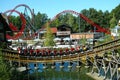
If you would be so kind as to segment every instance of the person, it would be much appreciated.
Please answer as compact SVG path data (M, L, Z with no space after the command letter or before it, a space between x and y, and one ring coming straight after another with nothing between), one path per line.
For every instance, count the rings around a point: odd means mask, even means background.
M30 48L30 56L32 56L34 51L31 46Z
M21 48L19 47L17 48L19 55L21 52Z
M66 56L69 52L69 49L67 48L66 47L65 54Z
M29 53L28 52L27 46L24 50L24 54L25 56Z
M60 55L63 55L63 50L64 49L60 48Z
M57 54L57 50L55 48L54 50L54 56L58 55Z
M47 52L48 54L49 57L51 54L51 50L49 48Z
M38 50L37 48L35 51L36 54L34 55L39 56L40 52L39 48Z
M50 56L54 56L54 51L52 49L50 52Z
M46 53L45 49L42 49L42 56L45 56L46 54Z
M22 46L20 49L20 54L23 55L24 54L24 50Z
M73 54L75 49L72 47L71 48L71 53Z

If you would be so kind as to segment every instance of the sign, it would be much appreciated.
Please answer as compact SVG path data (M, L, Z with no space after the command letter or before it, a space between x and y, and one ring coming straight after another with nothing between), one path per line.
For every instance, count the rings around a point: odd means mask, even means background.
M58 31L57 34L58 36L63 35L70 35L71 32L69 31Z
M72 39L80 39L84 38L89 39L90 38L94 38L94 34L90 33L81 33L79 34L71 34L70 37Z

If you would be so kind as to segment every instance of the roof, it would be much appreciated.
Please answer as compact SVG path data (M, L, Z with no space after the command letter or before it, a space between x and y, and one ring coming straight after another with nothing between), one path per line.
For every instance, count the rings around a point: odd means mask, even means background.
M51 28L50 28L52 32L53 33L57 33L57 28L55 27Z
M60 25L56 28L60 31L71 31L72 33L72 29L69 25L65 24L61 24L63 25Z
M2 23L5 28L6 31L12 31L6 21L3 17L1 13L0 14L0 23Z

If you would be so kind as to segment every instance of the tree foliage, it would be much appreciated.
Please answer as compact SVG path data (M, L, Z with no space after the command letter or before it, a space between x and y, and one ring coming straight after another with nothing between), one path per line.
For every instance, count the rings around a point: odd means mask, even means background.
M19 16L10 16L9 19L9 23L12 23L16 28L17 26L18 31L21 27L21 22L22 22Z
M115 27L117 25L117 21L113 13L113 16L110 21L110 27L111 29Z
M37 15L33 16L35 17L34 20L34 24L35 22L34 26L36 29L40 29L46 22L48 19L47 15L46 14L42 14L39 12L38 11Z
M118 22L120 19L120 4L117 6L111 11L110 16L112 19L113 15L113 13L115 17Z
M46 27L46 32L44 36L45 37L44 46L46 46L50 47L55 45L54 40L53 42L54 37L48 24L47 22Z
M9 64L5 61L1 51L1 48L0 51L0 80L10 80L11 74L11 68Z

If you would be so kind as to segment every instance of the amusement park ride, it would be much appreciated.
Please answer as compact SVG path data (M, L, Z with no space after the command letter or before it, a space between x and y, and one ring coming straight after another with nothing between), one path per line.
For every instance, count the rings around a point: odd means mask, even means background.
M8 34L6 35L7 39L16 39L20 37L21 36L26 34L23 34L23 32L28 31L32 32L31 33L31 35L30 36L26 38L26 35L25 37L24 39L30 38L31 36L35 37L38 32L40 32L40 31L39 29L37 33L36 30L34 27L34 15L33 11L29 8L30 7L24 4L19 4L21 5L16 6L14 9L10 10L7 11L3 13L3 14L7 16L8 19L10 15L11 16L13 13L17 13L19 15L22 22L22 25L19 31L16 26L13 25L15 24L10 23L8 24L11 30L14 31L18 31L18 33L16 35L12 36L11 36ZM84 15L72 10L65 10L59 13L52 19L51 19L50 23L56 19L62 14L67 13L71 13L76 15L83 19L94 27L96 27L99 32L103 32L107 34L110 34L110 31L104 28L103 28L95 23L91 20L85 16ZM18 11L16 11L18 10L16 9L20 7L24 7L25 9L24 8L24 13L22 13ZM28 14L28 9L31 15L31 20L28 20L29 15Z
M93 47L93 50L89 50L82 53L81 52L80 50L77 51L67 52L66 55L64 55L65 53L60 54L51 56L52 55L22 55L17 52L19 51L12 51L8 49L2 49L2 52L5 57L5 59L11 62L17 62L20 67L21 62L22 63L28 64L31 63L40 63L44 64L51 63L53 68L54 64L58 62L58 63L62 63L66 61L67 61L71 62L69 63L76 62L77 66L75 67L80 68L81 64L81 63L92 67L92 73L91 73L92 75L94 71L95 73L94 68L96 68L99 75L102 67L105 73L101 76L105 76L104 77L105 80L107 77L108 71L110 68L110 74L111 72L110 79L113 80L114 75L117 74L116 77L117 80L119 80L120 78L120 74L118 70L120 66L120 57L115 54L115 50L120 47L120 39L117 39L112 41L96 46ZM40 29L37 33L36 30L35 28L34 30L34 14L32 10L26 5L25 4L21 4L17 6L14 9L10 10L7 11L2 14L7 15L7 17L8 19L10 15L11 17L11 14L15 12L15 13L19 14L20 18L22 22L22 25L19 31L15 25L14 27L14 24L8 22L8 24L5 20L1 14L0 13L0 41L3 42L7 42L7 39L17 39L23 35L25 35L22 33L26 31L26 30L31 31L30 35L26 37L26 36L22 39L27 39L31 37L35 37L41 30ZM111 34L110 31L104 28L103 28L95 23L91 20L82 14L79 13L72 10L66 10L59 13L52 19L51 19L50 23L60 16L61 14L66 13L71 13L76 15L83 19L94 27L96 27L97 28L99 32L103 32L107 34ZM12 31L10 30L14 31L16 30L19 32L15 35L11 36L10 35L6 33L6 28L11 28L8 30ZM108 57L104 56L106 51L110 51L113 50L112 55L113 56L109 57L110 59L111 60L107 60L107 58ZM20 7L24 7L25 9L24 13L22 13L16 10L16 9ZM31 14L31 21L27 19L28 15L27 14L27 10L29 10ZM69 68L73 66L71 65L69 65ZM115 66L110 66L113 65L114 65L115 63ZM2 37L1 35L2 33L3 35ZM90 66L89 64L90 62ZM62 69L62 66L61 67Z

